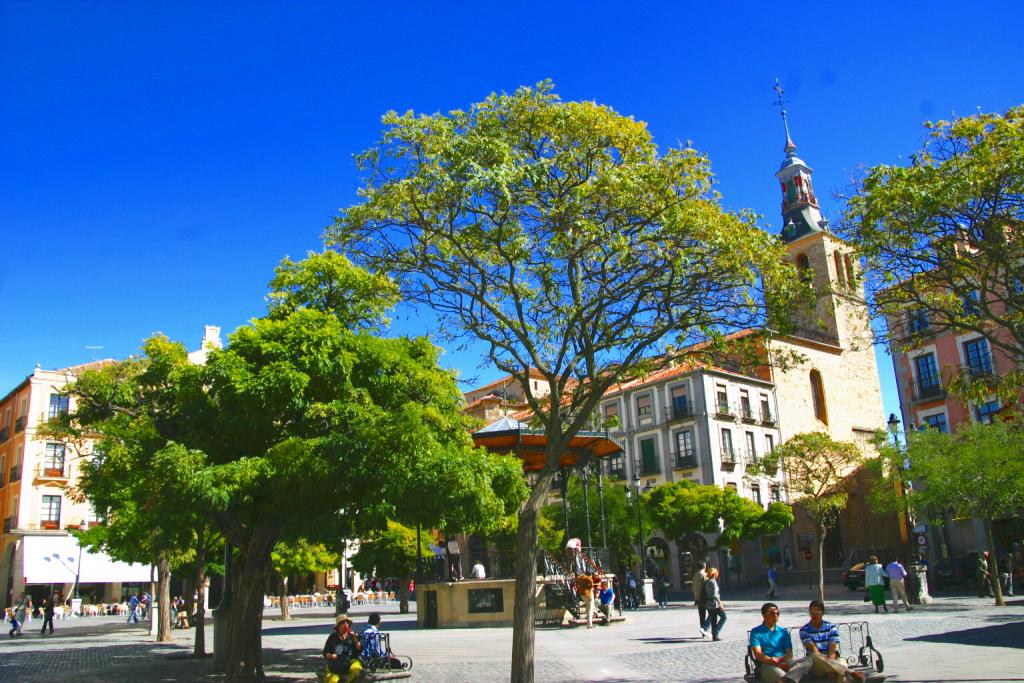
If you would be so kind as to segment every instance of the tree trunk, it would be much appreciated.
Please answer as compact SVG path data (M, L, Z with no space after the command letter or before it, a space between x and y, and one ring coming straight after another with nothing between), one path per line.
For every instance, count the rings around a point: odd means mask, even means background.
M281 589L279 594L280 606L281 620L286 621L291 620L290 609L288 601L288 576L282 574L281 581Z
M547 491L554 476L554 471L541 474L518 517L517 544L515 565L516 587L514 605L514 621L511 683L533 683L534 679L535 611L535 593L538 547L538 515Z
M262 666L261 637L264 592L271 570L271 552L277 537L277 530L257 529L252 530L247 543L238 546L239 555L235 569L236 585L228 622L225 665L226 669L226 680L232 683L252 683L266 680Z
M157 558L158 590L158 597L159 619L156 642L166 642L171 641L171 615L169 578L170 580L169 560L165 554L160 554Z
M400 614L405 614L409 613L409 597L408 586L411 578L411 574L407 573L399 577L398 593Z
M205 606L206 584L206 549L201 534L196 549L196 562L197 570L196 574L197 592L195 633L193 657L205 657Z
M825 590L824 585L824 546L827 530L823 525L819 525L818 560L818 599L824 603L825 598L824 594Z
M985 520L984 525L989 556L989 577L995 597L995 606L1005 606L1005 600L1002 592L1002 588L999 573L999 567L994 539L992 532L990 520Z

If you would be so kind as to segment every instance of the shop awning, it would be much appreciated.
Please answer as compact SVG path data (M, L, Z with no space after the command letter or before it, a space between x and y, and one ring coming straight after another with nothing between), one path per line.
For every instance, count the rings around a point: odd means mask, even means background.
M77 574L81 583L108 583L112 582L135 583L150 581L150 565L130 564L114 560L104 553L94 553L84 549L80 550L77 539L72 536L27 536L22 537L20 552L23 564L24 582L28 584L63 583L74 583ZM78 571L79 556L82 570Z

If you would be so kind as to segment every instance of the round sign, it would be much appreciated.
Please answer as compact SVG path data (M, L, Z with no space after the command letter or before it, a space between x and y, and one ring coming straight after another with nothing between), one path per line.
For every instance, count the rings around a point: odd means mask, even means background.
M812 558L812 553L809 549L804 552L804 556L806 560L811 560Z
M926 546L928 544L928 540L927 536L923 535L918 535L917 540L918 545L922 546Z

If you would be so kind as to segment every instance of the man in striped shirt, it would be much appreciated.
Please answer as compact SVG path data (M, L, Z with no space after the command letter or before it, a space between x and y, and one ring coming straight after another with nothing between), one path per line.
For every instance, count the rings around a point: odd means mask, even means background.
M825 606L821 600L812 600L809 605L810 621L800 628L800 639L812 664L812 671L817 674L824 674L834 679L849 681L863 681L865 677L862 673L849 670L841 659L839 654L840 640L837 626L824 620Z

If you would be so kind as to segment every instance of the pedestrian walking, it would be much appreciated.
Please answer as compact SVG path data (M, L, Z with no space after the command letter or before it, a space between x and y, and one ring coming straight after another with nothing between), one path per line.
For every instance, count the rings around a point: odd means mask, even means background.
M775 565L771 564L768 570L767 576L769 587L766 597L773 600L776 598L777 588L777 571Z
M704 584L707 579L706 564L703 560L697 563L697 569L693 575L691 584L694 595L694 602L698 609L699 625L699 631L702 638L706 638L709 636L708 627L708 614L704 602Z
M869 596L875 608L877 614L881 606L887 614L888 610L885 601L885 580L883 567L879 562L877 556L871 555L868 561L864 568L865 574L865 582Z
M708 612L713 641L721 641L720 632L727 619L723 603L720 596L720 588L718 582L719 570L713 567L707 570L707 579L704 583L704 598L705 606Z
M1014 558L1012 553L1007 553L1003 559L1000 576L1004 595L1014 597L1014 590L1013 579L1015 568Z
M138 623L139 619L138 617L139 599L133 592L129 598L128 602L129 612L127 620L127 623Z
M54 600L52 596L47 596L43 601L42 607L43 617L43 622L41 631L41 635L45 635L47 628L47 624L49 624L49 631L52 636L54 630L54 626L53 622L55 613Z
M14 606L12 613L11 628L9 632L9 637L12 638L23 635L23 626L26 619L27 604L25 596L23 594Z
M638 609L639 604L638 585L637 577L630 568L625 573L626 586L627 590L626 597L626 608L635 610Z
M905 585L905 580L907 573L904 567L897 559L894 559L886 566L885 571L889 578L890 587L894 609L898 614L898 598L902 600L907 611L913 611L908 600Z
M988 560L990 552L984 551L978 558L976 574L978 587L978 597L993 597L993 592L991 584L991 577Z
M658 585L658 608L667 608L668 606L670 583L669 577L665 574L660 574L657 579Z

